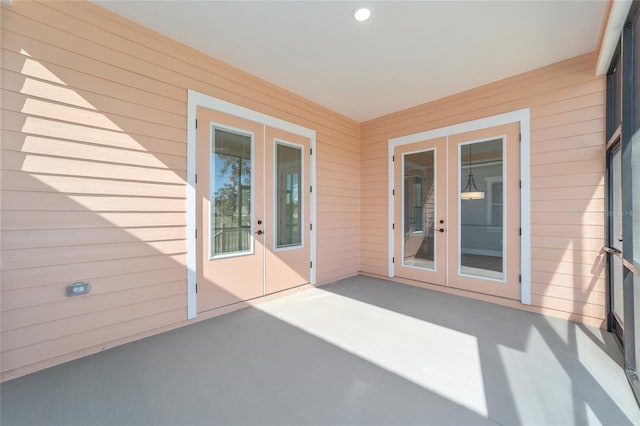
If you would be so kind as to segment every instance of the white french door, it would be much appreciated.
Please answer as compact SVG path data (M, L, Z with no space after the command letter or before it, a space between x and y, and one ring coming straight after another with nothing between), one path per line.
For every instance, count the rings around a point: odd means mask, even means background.
M394 262L396 266L396 275L418 281L424 281L441 285L445 285L446 267L446 237L445 233L446 223L446 138L435 139L397 147L394 156L394 180L398 189L394 189L394 208L396 221L394 225Z
M394 266L395 276L412 280L515 299L520 298L520 157L519 124L513 123L394 147Z
M270 127L257 122L205 108L197 108L198 120L196 154L196 218L197 230L196 253L197 287L197 313L256 298L268 294L305 284L311 282L310 183L310 138Z

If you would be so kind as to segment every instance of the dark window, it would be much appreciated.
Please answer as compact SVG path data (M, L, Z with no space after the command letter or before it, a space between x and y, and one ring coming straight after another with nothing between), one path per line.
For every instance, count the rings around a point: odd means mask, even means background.
M613 97L612 101L613 125L613 132L621 125L622 121L622 74L621 59L622 55L618 55L615 67L613 71Z

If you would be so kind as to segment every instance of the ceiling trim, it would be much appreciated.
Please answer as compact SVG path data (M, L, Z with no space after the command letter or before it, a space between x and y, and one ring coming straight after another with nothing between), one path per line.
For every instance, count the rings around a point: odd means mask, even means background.
M607 72L619 41L623 27L632 4L632 0L612 0L608 17L604 31L598 57L596 68L596 75L602 75Z

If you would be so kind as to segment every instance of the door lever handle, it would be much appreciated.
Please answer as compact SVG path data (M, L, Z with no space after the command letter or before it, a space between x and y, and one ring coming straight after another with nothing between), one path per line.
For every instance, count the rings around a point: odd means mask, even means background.
M257 230L259 231L254 232L259 235L263 235L264 233L264 231L262 230Z
M445 230L444 228L434 228L434 230L442 233L446 231Z
M605 246L603 250L609 254L614 254L621 253L621 251L619 249L611 247Z

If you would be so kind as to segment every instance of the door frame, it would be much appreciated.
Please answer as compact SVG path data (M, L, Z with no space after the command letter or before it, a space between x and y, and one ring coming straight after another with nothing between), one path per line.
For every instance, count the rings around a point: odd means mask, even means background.
M442 137L446 138L456 134L485 129L512 123L519 123L521 140L520 158L521 202L520 208L521 236L520 240L521 246L520 262L521 266L520 300L522 304L531 305L531 230L530 139L530 107L505 113L491 116L412 134L389 139L388 145L388 275L391 279L395 276L393 259L394 253L394 231L393 226L395 222L394 211L394 149L399 146ZM447 152L449 148L447 144Z
M197 143L196 126L197 108L201 107L232 115L267 126L305 137L309 139L312 153L310 157L310 180L309 184L313 189L316 185L316 157L313 153L316 147L316 131L284 120L189 89L187 95L187 208L187 319L193 319L197 317L196 269L197 261L196 230L197 226L196 215L196 147ZM316 225L310 230L310 250L311 262L310 281L312 285L316 283ZM310 192L310 201L309 224L316 223L316 196L317 190Z

